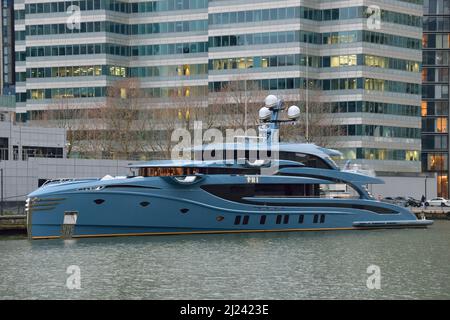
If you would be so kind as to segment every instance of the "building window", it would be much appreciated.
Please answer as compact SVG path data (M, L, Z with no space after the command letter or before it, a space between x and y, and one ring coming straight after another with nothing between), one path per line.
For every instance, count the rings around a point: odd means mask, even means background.
M427 159L427 167L428 171L443 171L447 170L447 155L445 154L439 154L435 153L437 154L428 154Z
M438 175L437 178L437 192L438 196L448 198L448 179L447 175L443 174L445 175Z
M422 101L421 106L421 114L422 116L426 116L427 114L427 103L426 101Z
M448 131L447 128L447 118L441 117L436 119L436 132L442 133L446 133Z
M405 160L410 161L419 161L419 152L417 151L406 151L406 156Z

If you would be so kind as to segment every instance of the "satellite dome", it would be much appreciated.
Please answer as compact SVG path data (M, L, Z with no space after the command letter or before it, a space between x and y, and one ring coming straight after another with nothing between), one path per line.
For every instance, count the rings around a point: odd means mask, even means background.
M300 108L297 106L293 105L288 108L287 115L289 119L294 120L298 119L300 116Z
M265 107L262 107L259 111L259 119L262 121L268 120L271 117L272 113L269 108Z
M274 95L268 95L265 99L265 107L270 108L276 106L278 102L278 98Z

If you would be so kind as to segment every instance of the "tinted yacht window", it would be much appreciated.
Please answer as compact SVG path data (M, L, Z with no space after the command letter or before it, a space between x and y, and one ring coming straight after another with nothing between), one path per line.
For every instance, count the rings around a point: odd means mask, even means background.
M267 198L275 197L282 198L313 198L336 199L340 198L349 199L356 199L360 198L360 194L350 186L345 184L261 184L235 184L213 185L205 185L201 186L202 189L221 198L228 200L247 203L248 201L242 198L262 197Z
M299 153L282 151L279 155L280 159L285 160L290 160L302 163L307 167L319 168L326 169L331 169L333 168L322 159L316 156L308 154Z
M320 197L320 184L226 184L224 185L204 185L200 187L208 192L224 199L241 202L243 202L242 198L247 197Z
M144 167L139 169L139 175L144 177L161 176L182 176L200 174L233 174L237 175L252 174L259 174L260 170L257 168L238 168L216 167Z

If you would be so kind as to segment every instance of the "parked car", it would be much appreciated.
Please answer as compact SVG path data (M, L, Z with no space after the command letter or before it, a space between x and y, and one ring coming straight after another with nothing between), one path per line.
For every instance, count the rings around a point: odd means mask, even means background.
M384 197L384 198L380 200L383 202L394 204L395 202L395 200L391 197Z
M421 205L420 201L411 197L408 197L398 196L394 198L392 197L386 197L381 200L382 201L384 202L393 204L404 207L412 206L416 207L420 207Z
M425 202L425 206L439 206L443 207L450 206L450 201L444 198L440 197L437 197L430 200L428 200Z
M399 206L406 207L407 205L408 200L404 197L399 196L395 198L394 199L394 204L395 204Z
M421 203L420 200L418 200L412 197L408 197L407 200L405 207L406 206L417 207L421 207Z

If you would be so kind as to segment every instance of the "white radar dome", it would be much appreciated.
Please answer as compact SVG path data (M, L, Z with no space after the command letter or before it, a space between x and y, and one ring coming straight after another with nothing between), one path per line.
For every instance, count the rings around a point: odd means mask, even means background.
M269 108L265 107L262 107L259 111L259 119L263 121L266 120L268 120L271 116L272 113Z
M265 99L265 107L270 108L276 106L278 102L278 98L274 95L268 95Z
M292 105L294 106L290 106L288 109L287 115L289 119L294 120L298 119L300 116L300 108L298 106Z

